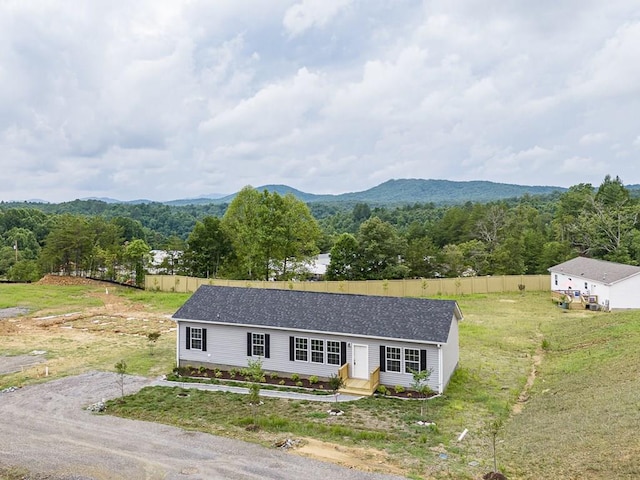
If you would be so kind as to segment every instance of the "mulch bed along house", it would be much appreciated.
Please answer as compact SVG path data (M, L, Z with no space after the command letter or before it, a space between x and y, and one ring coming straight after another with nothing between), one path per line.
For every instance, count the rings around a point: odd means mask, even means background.
M329 382L325 379L309 377L309 378L281 376L274 373L266 372L263 378L262 384L268 385L308 389L313 392L318 393L327 392L327 394L333 394ZM251 382L250 378L246 377L246 373L241 369L226 370L214 369L209 369L202 367L191 367L187 366L174 369L174 374L178 377L187 377L195 379L246 382ZM387 387L377 391L376 395L382 394L386 396L411 399L412 398L417 399L422 398L419 393L402 387ZM434 396L434 393L428 396Z

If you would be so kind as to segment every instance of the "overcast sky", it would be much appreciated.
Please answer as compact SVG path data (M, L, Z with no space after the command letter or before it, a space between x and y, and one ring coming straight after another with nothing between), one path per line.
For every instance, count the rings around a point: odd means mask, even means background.
M0 200L40 199L57 202L89 197L165 200L234 192L246 185L285 184L310 193L340 193L365 190L392 178L480 180L528 185L570 186L583 182L599 185L607 173L620 176L625 184L640 183L640 3L636 0L442 0L224 0L48 1L0 0Z

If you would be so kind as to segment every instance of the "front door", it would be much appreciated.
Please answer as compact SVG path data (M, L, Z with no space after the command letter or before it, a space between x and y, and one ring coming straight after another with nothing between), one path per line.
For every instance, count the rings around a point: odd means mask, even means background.
M369 378L368 369L368 345L363 345L353 344L352 369L352 378L367 379Z

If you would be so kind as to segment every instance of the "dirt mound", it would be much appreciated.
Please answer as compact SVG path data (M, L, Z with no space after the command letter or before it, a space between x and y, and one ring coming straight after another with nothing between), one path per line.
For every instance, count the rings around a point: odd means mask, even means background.
M37 284L48 285L70 286L79 285L102 285L102 282L82 277L74 276L64 276L48 274L38 281Z

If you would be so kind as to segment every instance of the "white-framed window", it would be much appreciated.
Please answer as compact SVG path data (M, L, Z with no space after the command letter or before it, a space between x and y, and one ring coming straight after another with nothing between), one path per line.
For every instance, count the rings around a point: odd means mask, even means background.
M190 329L190 345L191 349L196 350L202 350L202 339L203 337L202 332L202 328L192 327Z
M319 339L311 339L311 362L316 363L324 363L324 341Z
M420 349L405 348L404 353L405 373L411 373L420 371Z
M252 333L252 345L251 350L252 356L265 357L265 334L261 333Z
M295 361L308 361L308 338L296 337L295 340Z
M340 365L341 350L340 346L340 342L338 341L327 340L327 364L334 365Z
M401 348L397 347L386 347L386 372L401 372Z

